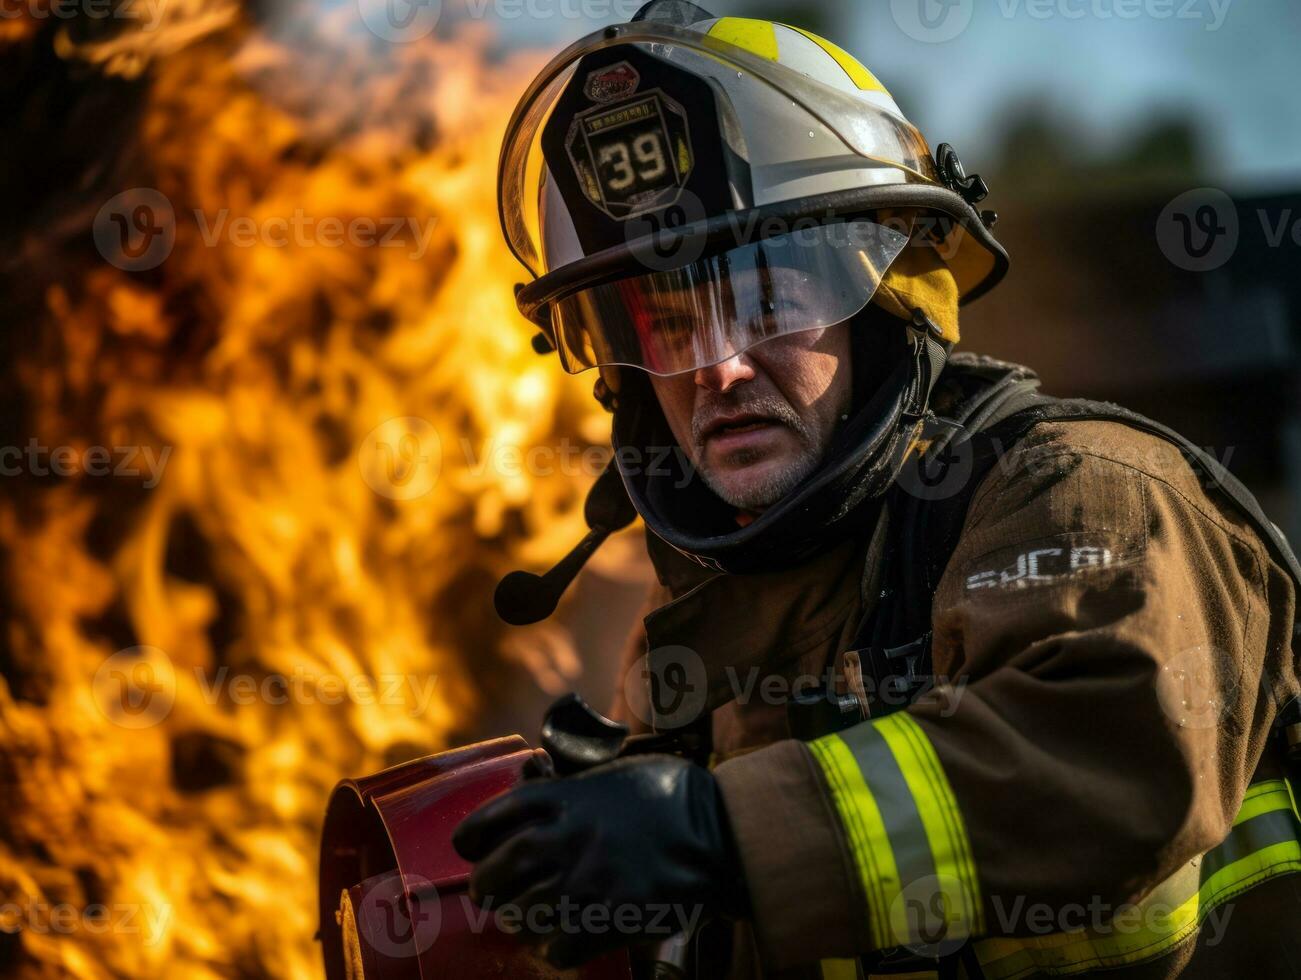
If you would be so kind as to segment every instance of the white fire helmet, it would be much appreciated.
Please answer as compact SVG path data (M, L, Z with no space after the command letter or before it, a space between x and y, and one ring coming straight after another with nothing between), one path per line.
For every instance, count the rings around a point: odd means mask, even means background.
M501 158L498 195L503 231L513 252L535 278L517 291L521 311L539 326L569 372L620 365L666 376L716 363L773 337L845 322L868 305L893 263L910 247L934 250L948 268L964 303L991 289L1005 274L1008 257L989 231L995 216L974 210L986 191L979 177L967 177L951 148L942 145L938 161L874 74L839 47L806 31L765 20L710 16L690 2L656 0L630 23L603 29L573 44L553 60L531 84L509 123Z

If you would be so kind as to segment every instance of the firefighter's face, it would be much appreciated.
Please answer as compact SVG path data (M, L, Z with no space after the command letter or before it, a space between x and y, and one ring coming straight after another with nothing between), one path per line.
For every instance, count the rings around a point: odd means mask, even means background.
M670 377L651 377L654 389L674 436L711 489L731 505L745 511L759 512L779 501L815 469L823 457L842 418L848 413L852 398L849 325L844 323L832 327L795 333L769 340L718 364Z

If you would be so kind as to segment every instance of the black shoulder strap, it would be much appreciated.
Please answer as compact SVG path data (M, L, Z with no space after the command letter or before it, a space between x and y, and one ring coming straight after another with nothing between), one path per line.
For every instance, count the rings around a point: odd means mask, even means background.
M1254 496L1210 454L1166 426L1112 403L1073 399L1056 399L1038 392L1039 379L1026 368L986 358L957 355L937 386L932 441L927 450L911 459L887 499L890 524L880 600L855 640L864 671L873 677L870 691L895 693L872 706L874 716L902 707L931 682L930 636L933 595L956 547L974 493L1000 457L1041 422L1098 420L1119 422L1174 443L1209 485L1248 518L1273 555L1301 587L1301 567L1285 536L1263 511Z

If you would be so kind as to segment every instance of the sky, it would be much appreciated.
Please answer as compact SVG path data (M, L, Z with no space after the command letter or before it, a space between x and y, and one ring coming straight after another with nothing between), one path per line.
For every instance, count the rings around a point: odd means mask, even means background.
M953 142L972 169L993 149L997 128L1011 108L1030 100L1045 102L1082 126L1084 141L1104 149L1126 139L1155 113L1176 110L1196 116L1207 139L1209 177L1233 190L1276 191L1301 189L1301 90L1296 63L1301 54L1301 3L1296 0L832 0L822 3L763 0L707 0L703 5L718 15L762 14L778 6L791 23L821 26L874 71L932 143ZM490 20L498 10L503 41L524 46L556 47L589 31L624 19L634 0L492 0L485 9Z

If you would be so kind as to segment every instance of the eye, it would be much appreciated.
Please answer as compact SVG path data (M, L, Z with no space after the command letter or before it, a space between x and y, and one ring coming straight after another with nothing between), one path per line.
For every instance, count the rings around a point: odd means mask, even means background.
M695 319L686 315L675 315L670 313L657 315L651 327L657 343L670 347L677 348L688 346L694 333Z

